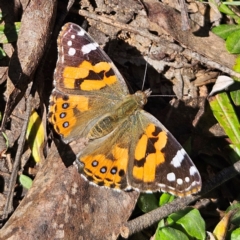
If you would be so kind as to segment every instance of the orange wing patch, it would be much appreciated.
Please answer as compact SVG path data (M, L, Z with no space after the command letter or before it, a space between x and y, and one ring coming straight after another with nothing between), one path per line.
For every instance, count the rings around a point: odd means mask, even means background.
M135 151L135 157L133 171L133 176L138 180L140 180L146 183L149 182L154 182L155 179L156 169L159 165L165 162L165 158L164 154L161 150L166 146L167 142L167 132L161 130L153 124L149 124L146 129L144 134L140 138L137 144Z
M49 120L53 125L56 132L64 137L67 137L75 127L76 121L77 121L76 117L76 113L79 112L89 111L89 100L87 97L74 95L70 96L63 95L55 92L55 93L51 95L50 99L49 114Z
M87 61L83 61L78 67L65 67L63 73L63 83L66 88L71 89L80 89L86 91L98 90L103 88L107 86L107 85L111 85L117 82L117 78L114 73L112 69L110 64L107 62L100 62L94 65Z
M85 176L96 184L99 185L103 185L107 187L113 187L118 189L122 189L126 187L126 174L129 157L128 154L128 149L120 147L117 145L115 145L112 150L111 153L107 156L103 154L92 155L88 155L81 157L80 161L85 164L84 169Z

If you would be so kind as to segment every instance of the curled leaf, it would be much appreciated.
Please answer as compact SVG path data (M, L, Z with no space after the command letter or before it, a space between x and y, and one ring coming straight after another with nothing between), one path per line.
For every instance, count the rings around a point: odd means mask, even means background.
M36 111L33 111L30 117L27 130L26 137L32 152L32 155L35 161L38 162L41 160L41 148L44 141L44 128L41 120Z

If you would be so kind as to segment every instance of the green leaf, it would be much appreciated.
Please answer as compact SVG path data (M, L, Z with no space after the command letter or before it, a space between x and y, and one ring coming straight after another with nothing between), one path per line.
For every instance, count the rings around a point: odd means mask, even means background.
M230 145L224 148L224 153L226 148L227 151L228 149L230 150L225 152L228 154L228 158L230 159L232 163L236 163L239 160L240 156L240 149L236 146L232 144L230 144Z
M236 211L232 217L231 218L231 223L237 226L240 226L240 203L236 203L227 208L226 212L228 212L232 210L236 210Z
M159 228L165 227L165 220L163 219L159 221L161 222L158 223L158 228Z
M32 179L29 177L25 175L21 174L19 178L19 180L22 186L27 189L30 189L32 185Z
M235 61L235 65L233 66L233 70L239 73L240 71L240 56L237 56L236 60Z
M236 228L238 229L233 230L230 236L232 237L229 239L234 240L240 240L240 228Z
M180 231L176 229L169 227L164 227L166 228L158 229L155 236L155 239L158 240L170 240L168 239L175 240L180 240L178 239L185 240L189 240L189 237L188 239L187 235Z
M37 112L33 111L30 117L28 125L26 134L26 138L31 149L32 153L32 155L35 161L38 162L41 160L41 152L42 146L44 142L44 128L42 122L42 121L38 115Z
M239 1L231 2L228 1L226 2L221 3L227 5L240 6L240 2Z
M226 38L231 35L234 32L240 30L240 25L227 24L223 24L213 28L212 31L214 33L220 37L224 39L228 39Z
M143 212L145 213L153 210L159 207L158 205L158 201L155 195L155 194L142 193L139 198L138 201L138 206L142 211Z
M222 3L219 7L219 11L226 14L232 16L230 15L235 15L235 13L227 6L223 4Z
M184 229L188 235L197 239L205 239L205 223L197 209L186 208L186 209L179 211L176 213L171 214L168 218L170 218Z
M240 138L239 125L239 121L234 108L232 105L231 101L228 96L225 92L218 94L213 97L210 97L209 100L210 106L215 117L224 130L225 132L231 140L234 145L240 149Z
M231 91L230 94L232 100L236 106L240 106L240 90L235 90L237 91Z
M163 205L171 202L176 198L174 196L168 193L163 193L160 198L159 201L159 206L163 206Z
M9 143L7 135L3 132L1 132L1 133L6 141L5 144L6 142L6 147L8 148L9 147Z
M229 53L236 54L240 53L240 30L236 31L235 31L229 35L226 41L226 47L229 52Z
M13 24L0 24L0 43L7 43L14 42L16 41L18 37L18 33L20 29L21 23L19 22L17 22Z
M5 51L0 47L0 59L4 58L6 55Z

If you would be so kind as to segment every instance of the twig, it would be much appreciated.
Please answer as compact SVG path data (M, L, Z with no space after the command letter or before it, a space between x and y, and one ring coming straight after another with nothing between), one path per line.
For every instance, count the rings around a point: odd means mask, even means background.
M6 219L8 215L11 210L10 207L12 207L13 199L14 188L16 181L21 158L24 146L26 135L27 128L29 119L31 113L32 105L31 100L32 102L32 96L30 93L27 100L27 106L25 118L25 121L23 125L22 130L20 137L18 141L18 147L11 175L10 179L9 190L7 195L6 204L4 208L2 219ZM32 83L30 83L28 88L30 89L32 85Z
M204 195L235 176L240 173L240 160L233 165L223 170L219 173L212 179L211 179L204 184L200 195L190 196L182 198L179 198L170 203L163 206L143 215L126 223L121 229L121 237L127 238L134 233L138 232L150 226L154 223L166 217L170 214L184 208L186 206L192 202L197 200Z
M206 64L206 65L219 70L230 75L235 77L240 78L240 73L238 73L216 62L212 61L205 57L195 52L188 49L186 49L181 53L190 57L197 60L202 63Z
M190 23L187 9L185 0L179 0L179 3L181 11L182 28L183 31L189 30L191 27L190 28Z
M101 21L106 24L114 26L120 29L121 30L123 30L135 33L145 37L155 42L160 42L166 45L168 43L167 41L156 36L150 33L144 29L138 27L138 28L130 26L130 25L119 22L112 18L104 16L100 16L94 13L91 13L87 11L83 10L80 10L76 12L85 17L93 19L97 21Z

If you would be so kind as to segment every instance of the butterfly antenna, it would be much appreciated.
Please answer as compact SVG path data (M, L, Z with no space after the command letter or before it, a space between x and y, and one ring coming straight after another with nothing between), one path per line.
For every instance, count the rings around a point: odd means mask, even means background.
M149 54L151 49L152 44L150 44L148 54L146 59L146 63L145 68L143 81L142 86L141 90L142 88L142 92L145 84L146 78L146 76L148 65Z
M146 76L148 65L149 54L152 46L152 44L150 44L149 47L148 56L147 54L146 63L145 70L143 80L142 87L141 90L142 88L142 92L145 84L146 78ZM176 95L151 95L152 91L149 89L145 90L144 93L145 93L147 97L160 97L158 96L165 97L176 97Z
M142 88L141 88L143 92L144 84L145 86L146 76L148 66L148 62L146 61L145 69L143 81L142 86ZM148 56L147 59L148 61Z

